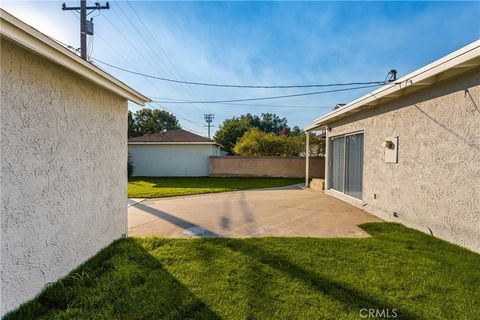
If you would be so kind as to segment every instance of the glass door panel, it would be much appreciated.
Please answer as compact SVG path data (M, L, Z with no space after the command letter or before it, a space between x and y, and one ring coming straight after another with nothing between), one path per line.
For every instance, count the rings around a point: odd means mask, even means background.
M356 134L354 135L349 135L345 137L345 144L346 142L345 150L346 154L345 159L345 168L346 172L345 177L345 186L344 193L356 198L362 199L363 169L363 134Z
M344 186L344 178L345 160L344 156L345 156L345 137L339 137L337 138L332 138L332 151L331 156L332 154L331 171L331 188L338 191L343 192Z

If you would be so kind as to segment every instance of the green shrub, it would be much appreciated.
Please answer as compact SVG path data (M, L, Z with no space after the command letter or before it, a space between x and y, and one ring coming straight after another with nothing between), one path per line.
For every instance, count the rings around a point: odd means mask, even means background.
M250 157L261 156L298 156L305 152L305 140L304 136L298 135L279 135L272 133L265 133L256 128L252 128L243 135L238 141L233 149L234 153L237 155Z

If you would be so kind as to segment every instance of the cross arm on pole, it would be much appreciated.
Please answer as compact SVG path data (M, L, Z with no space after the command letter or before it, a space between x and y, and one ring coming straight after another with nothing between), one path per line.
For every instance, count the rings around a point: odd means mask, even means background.
M103 6L99 5L101 4L97 2L96 1L95 6L88 6L84 9L88 10L103 9L110 9L109 2L108 2ZM62 10L80 10L83 8L79 7L67 7L65 3L63 3L62 6Z

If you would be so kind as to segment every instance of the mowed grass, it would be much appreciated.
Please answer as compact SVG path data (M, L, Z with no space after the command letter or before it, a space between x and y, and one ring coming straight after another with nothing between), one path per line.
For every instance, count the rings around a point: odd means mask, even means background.
M117 241L66 277L44 290L38 297L7 316L5 320L22 319L360 319L360 309L377 309L401 319L480 319L480 255L394 223L372 223L361 226L373 237L360 239L270 238L240 239L174 239L152 238L139 239L131 238Z
M305 179L285 178L267 178L245 177L228 177L224 178L204 177L133 177L129 178L128 189L128 196L132 198L156 198L174 196L198 194L221 192L242 190L264 188L281 187L301 183Z

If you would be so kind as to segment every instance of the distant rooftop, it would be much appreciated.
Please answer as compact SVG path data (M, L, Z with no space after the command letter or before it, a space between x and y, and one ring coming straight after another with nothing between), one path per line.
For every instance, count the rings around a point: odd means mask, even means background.
M128 139L128 143L160 143L173 144L177 143L184 144L215 144L214 141L207 138L182 129L173 129L161 133L151 134L146 135L137 137L132 137Z

